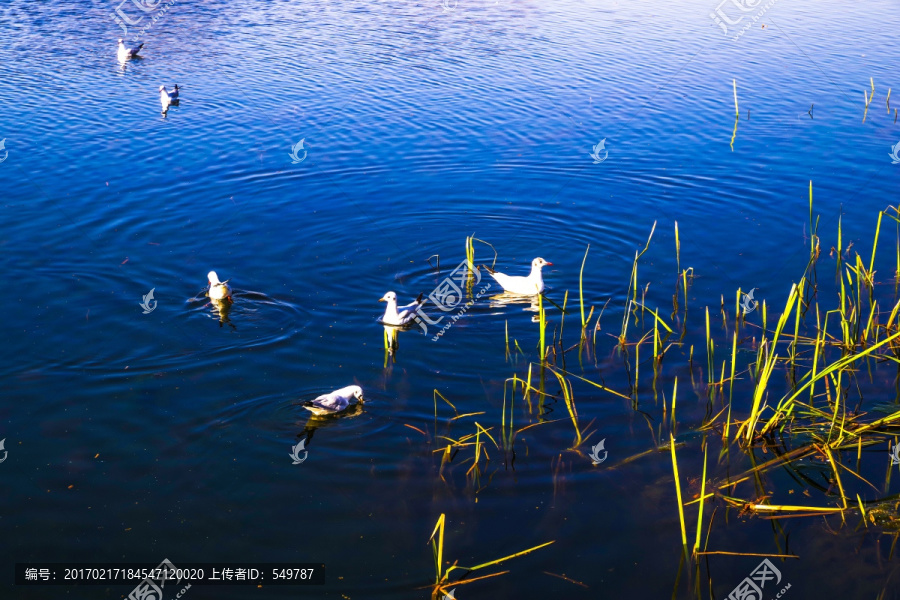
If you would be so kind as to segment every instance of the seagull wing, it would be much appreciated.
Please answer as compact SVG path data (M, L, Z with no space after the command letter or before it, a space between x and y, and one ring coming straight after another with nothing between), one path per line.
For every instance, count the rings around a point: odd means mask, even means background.
M313 405L333 411L338 411L344 409L349 405L349 401L333 391L332 393L323 395L318 397L312 401Z
M416 300L410 304L402 307L398 307L398 315L400 322L404 324L410 322L414 317L417 311L424 303L423 298L423 294L420 293Z

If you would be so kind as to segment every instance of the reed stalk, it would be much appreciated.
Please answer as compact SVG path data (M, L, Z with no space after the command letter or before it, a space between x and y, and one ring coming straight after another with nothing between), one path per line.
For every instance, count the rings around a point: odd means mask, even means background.
M699 551L701 532L703 521L703 513L705 494L706 483L707 461L708 443L704 443L704 456L703 471L701 483L701 492L699 502L698 518L694 548L695 555ZM673 449L673 465L674 463L674 447Z
M580 309L582 329L582 340L586 336L585 331L587 324L585 317L583 286L583 273L586 260L590 246L590 244L588 244L584 255L579 275L579 291Z
M735 106L735 112L736 118L739 118L738 97L737 98L736 84L736 80L733 79L734 100Z
M686 535L686 530L684 514L684 508L683 503L675 449L674 436L670 433L670 445L673 470L679 514L681 533L682 544L684 552L686 555L688 545ZM673 396L673 404L674 402L674 394Z

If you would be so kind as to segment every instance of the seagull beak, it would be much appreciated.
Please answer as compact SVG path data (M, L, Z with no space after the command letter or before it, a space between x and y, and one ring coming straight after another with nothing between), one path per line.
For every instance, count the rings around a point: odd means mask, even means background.
M545 260L545 265L547 265L552 266L553 264L552 262L546 261Z
M386 298L383 297L378 300L380 302L387 302Z

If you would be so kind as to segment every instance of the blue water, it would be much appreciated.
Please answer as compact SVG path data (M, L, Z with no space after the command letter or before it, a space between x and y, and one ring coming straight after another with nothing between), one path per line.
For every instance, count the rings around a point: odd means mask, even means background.
M694 597L692 573L679 573L680 534L670 456L661 452L618 466L617 462L668 441L662 402L679 378L679 461L687 497L697 497L703 456L698 432L706 413L704 358L688 366L690 344L701 357L704 306L717 318L722 297L731 312L738 287L779 308L807 263L811 180L824 256L835 245L840 215L844 241L867 258L878 211L896 202L900 169L888 156L900 132L884 102L890 87L900 107L896 46L900 17L895 0L854 3L779 0L736 41L712 22L710 2L522 1L312 1L176 2L141 37L143 59L117 64L114 3L5 1L0 7L0 133L8 155L0 165L3 267L0 430L9 458L0 465L1 561L186 562L236 561L325 562L328 584L315 588L192 587L190 598L428 598L435 573L428 538L439 515L446 514L445 558L468 567L555 539L553 546L502 564L505 575L458 587L457 598ZM575 451L573 426L552 374L543 410L515 395L514 427L543 423L519 434L507 457L489 441L473 478L471 445L441 468L445 440L476 433L476 420L500 443L505 382L537 360L538 327L527 307L479 300L435 342L438 327L401 333L395 356L385 356L378 298L391 289L403 300L430 293L463 258L466 235L494 245L499 270L522 275L535 255L555 263L545 271L549 300L572 309L563 324L564 349L578 343L578 274L586 247L584 302L603 314L596 352L565 358L568 370L628 395L629 375L616 348L634 256L657 226L637 276L647 304L669 319L676 278L675 221L682 269L693 267L687 339L666 358L655 395L644 363L638 405L575 379L578 421L589 438ZM778 564L794 598L899 596L889 538L813 519L746 519L720 506L709 549L801 557ZM355 382L365 389L367 403L349 418L314 421L295 403ZM726 597L762 558L715 555L702 562L703 596ZM13 588L10 567L0 577L3 598L122 598L132 586ZM201 297L212 268L235 287L235 304L225 320ZM771 487L795 487L792 503L833 503L776 470ZM885 224L878 262L880 281L891 283L894 224ZM708 466L718 481L751 467L745 456ZM157 87L181 86L181 104L160 115ZM594 467L586 453L603 438L610 461ZM290 447L307 438L308 460L293 466ZM493 250L476 242L476 263L493 263ZM608 157L597 165L588 154L603 138ZM138 304L152 288L158 305L146 315ZM559 335L560 313L552 308L547 336ZM883 478L885 453L879 448L871 476ZM306 159L293 165L290 150L302 139ZM874 387L895 398L888 375ZM741 115L734 133L734 79ZM871 77L877 90L863 121ZM737 497L763 495L746 486Z

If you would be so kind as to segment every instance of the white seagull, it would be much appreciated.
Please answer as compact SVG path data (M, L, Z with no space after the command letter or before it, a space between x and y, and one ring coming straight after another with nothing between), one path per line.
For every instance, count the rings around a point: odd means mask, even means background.
M179 89L177 83L171 92L167 91L165 86L161 85L159 88L161 105L163 114L165 114L171 104L177 105L177 101L179 96Z
M533 296L541 293L544 289L544 284L541 271L543 266L554 264L539 257L533 260L530 274L526 277L520 276L511 276L497 272L485 266L485 268L494 279L500 284L504 291L515 294Z
M126 47L122 38L118 38L118 44L117 55L119 62L123 62L139 56L137 55L145 43L142 43L137 46L131 47Z
M212 300L222 300L226 298L231 301L232 290L228 284L229 279L221 283L215 271L209 271L208 276L209 288L208 292L209 296Z
M317 415L329 414L341 411L348 407L353 399L363 402L363 392L360 386L355 385L351 385L320 396L311 401L304 402L303 407Z
M415 301L408 305L400 307L397 306L397 296L393 291L389 291L378 301L382 302L386 302L387 304L382 321L385 325L403 326L412 322L415 318L417 310L424 304L421 292Z

